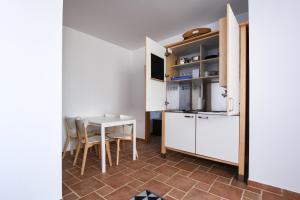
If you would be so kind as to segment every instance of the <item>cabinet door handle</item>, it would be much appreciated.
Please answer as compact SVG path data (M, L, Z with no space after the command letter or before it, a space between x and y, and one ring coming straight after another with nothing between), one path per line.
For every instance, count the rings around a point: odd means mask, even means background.
M233 99L231 96L228 100L228 105L229 103L228 107L229 107L228 111L231 112L233 111Z
M208 119L208 117L206 117L198 116L199 119Z
M183 117L189 118L193 118L193 116L186 115Z

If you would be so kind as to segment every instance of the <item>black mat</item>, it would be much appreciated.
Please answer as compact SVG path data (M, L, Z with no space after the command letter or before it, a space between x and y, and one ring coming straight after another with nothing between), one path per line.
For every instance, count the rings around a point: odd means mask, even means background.
M130 199L131 200L166 200L164 199L161 197L160 197L154 193L148 190L146 190L142 192Z

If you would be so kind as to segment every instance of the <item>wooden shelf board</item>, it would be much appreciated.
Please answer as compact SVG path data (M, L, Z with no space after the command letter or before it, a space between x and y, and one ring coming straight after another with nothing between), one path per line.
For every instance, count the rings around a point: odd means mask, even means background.
M210 79L219 78L219 76L206 76L208 77L203 77L193 78L181 80L169 80L166 82L184 82L188 81L201 80L205 80Z
M219 59L219 57L214 58L201 60L201 63L210 63L217 62Z
M200 77L200 79L208 79L219 78L219 76L217 75L213 76Z
M197 61L189 63L174 65L170 67L174 68L189 67L196 67L197 65L200 66L200 61Z

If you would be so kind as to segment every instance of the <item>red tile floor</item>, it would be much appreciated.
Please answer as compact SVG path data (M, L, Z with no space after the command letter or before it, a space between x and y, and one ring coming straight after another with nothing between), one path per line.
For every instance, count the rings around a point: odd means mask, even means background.
M299 195L278 188L262 186L257 184L250 186L236 180L237 169L233 167L202 159L184 155L179 153L168 151L167 158L163 160L160 156L160 137L154 137L149 144L140 141L136 143L139 155L138 160L132 162L131 143L124 144L121 150L119 166L115 166L116 147L113 143L111 146L112 156L114 164L112 167L107 167L107 173L102 174L100 168L100 161L93 150L89 153L85 172L83 176L80 175L81 158L74 168L72 164L74 157L70 155L66 156L63 161L63 200L127 200L141 191L148 189L168 200L178 200L182 199L186 200L211 199L241 199L245 200L254 199L289 199L294 200L299 199Z

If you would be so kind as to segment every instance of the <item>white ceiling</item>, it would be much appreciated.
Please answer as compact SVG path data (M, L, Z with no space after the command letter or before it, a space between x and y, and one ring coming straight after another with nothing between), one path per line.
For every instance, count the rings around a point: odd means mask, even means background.
M178 34L181 34L183 30L187 30L198 25L204 25L215 21L224 16L226 11L226 3L229 1L236 15L248 11L248 0L64 0L64 25L97 37L128 49L135 49L144 45L146 35L157 41L159 41Z

